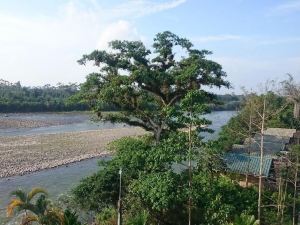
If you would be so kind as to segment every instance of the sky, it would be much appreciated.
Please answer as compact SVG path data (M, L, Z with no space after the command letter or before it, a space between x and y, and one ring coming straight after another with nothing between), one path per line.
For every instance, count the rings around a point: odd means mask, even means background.
M241 93L241 87L254 89L267 80L275 80L279 81L287 78L286 74L291 73L298 82L300 79L300 0L127 0L0 0L0 78L13 82L21 81L22 85L39 86L46 84L69 83L80 83L84 81L87 74L97 71L96 67L79 65L77 61L83 54L87 54L96 49L107 49L107 43L112 40L142 40L149 48L156 33L168 30L182 37L188 38L194 44L195 48L211 50L214 54L209 57L222 65L227 74L227 80L231 82L232 90L220 89L221 93Z

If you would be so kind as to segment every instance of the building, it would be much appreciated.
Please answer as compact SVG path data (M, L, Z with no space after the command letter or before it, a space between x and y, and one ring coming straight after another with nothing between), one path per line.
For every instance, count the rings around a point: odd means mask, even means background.
M263 137L263 168L262 173L264 180L267 180L276 182L281 167L287 165L287 161L284 156L288 153L290 145L296 142L294 140L300 140L300 131L298 134L295 129L273 128L269 128L265 130ZM241 185L246 186L257 183L258 181L260 161L261 145L261 138L262 138L260 134L256 134L252 139L246 139L243 145L234 145L231 151L225 154L224 159L225 165L226 163L227 172L239 175Z
M256 155L252 155L237 153L227 153L224 158L227 168L227 172L237 174L239 174L239 182L241 186L250 186L254 184L258 183L259 169L260 161L260 157ZM262 174L264 179L267 178L274 177L274 166L273 159L270 157L264 157L263 160Z

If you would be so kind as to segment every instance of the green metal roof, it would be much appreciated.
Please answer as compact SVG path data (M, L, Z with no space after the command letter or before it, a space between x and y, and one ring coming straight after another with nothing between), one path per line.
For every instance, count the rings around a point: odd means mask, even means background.
M245 154L232 153L228 153L224 155L224 160L228 170L235 173L244 174L248 174L256 176L260 175L259 174L260 157L258 156L251 155ZM264 177L268 177L269 175L272 163L272 158L268 157L264 157L263 160L263 173L262 173Z

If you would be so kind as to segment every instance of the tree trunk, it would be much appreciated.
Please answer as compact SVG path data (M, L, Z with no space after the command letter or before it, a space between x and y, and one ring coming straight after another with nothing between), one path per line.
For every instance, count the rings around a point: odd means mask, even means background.
M299 119L300 115L300 102L294 102L294 117L295 119Z
M266 99L264 99L263 106L262 119L261 128L260 135L261 133L260 151L260 158L259 175L259 185L258 208L258 217L259 225L261 225L261 218L262 194L262 182L263 176L262 172L263 168L263 164L264 146L264 133L265 117L266 103Z
M160 127L158 127L154 132L156 143L157 145L160 141L162 130L162 128Z
M189 136L188 134L189 140L189 155L188 159L189 175L189 188L190 194L189 192L189 197L188 206L189 204L188 211L188 225L191 225L191 218L192 214L191 210L192 204L191 192L192 184L192 169L191 158L192 142L191 135L192 129L192 125L190 122L189 127Z
M294 182L294 186L293 201L293 225L296 225L296 205L297 191L297 187L298 171L298 164L299 158L297 154L296 164L295 171Z
M250 104L250 106L251 112L250 110L249 124L248 137L249 141L248 152L248 156L250 157L251 150L250 147L251 149L252 139L252 107ZM248 187L248 175L250 167L250 162L249 160L247 164L247 168L245 182L246 187Z

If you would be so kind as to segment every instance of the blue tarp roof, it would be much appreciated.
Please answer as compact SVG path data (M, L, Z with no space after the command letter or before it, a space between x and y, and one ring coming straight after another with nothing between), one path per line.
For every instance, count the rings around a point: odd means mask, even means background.
M231 172L242 174L247 174L257 176L259 175L260 156L257 156L245 154L232 153L228 153L224 155L224 160L228 170ZM263 160L263 176L268 177L269 175L272 163L272 158L268 157L264 157Z

